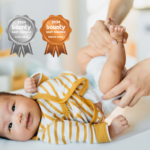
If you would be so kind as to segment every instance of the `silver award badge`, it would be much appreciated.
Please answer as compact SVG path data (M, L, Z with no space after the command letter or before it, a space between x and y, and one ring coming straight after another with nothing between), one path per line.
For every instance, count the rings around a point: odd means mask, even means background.
M10 54L16 53L20 58L20 56L22 50L23 58L27 53L32 54L33 54L32 49L30 43L31 41L34 37L37 31L37 28L35 26L35 21L30 19L27 15L23 15L25 16L17 16L12 20L10 21L8 26L6 30L6 31L8 35L8 39L13 42L13 43Z

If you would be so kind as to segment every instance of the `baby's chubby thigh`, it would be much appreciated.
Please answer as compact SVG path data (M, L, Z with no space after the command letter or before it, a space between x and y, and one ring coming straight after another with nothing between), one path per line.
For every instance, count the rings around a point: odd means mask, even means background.
M87 74L92 75L93 78L95 83L96 87L95 87L91 90L94 94L96 98L97 96L97 102L96 101L93 103L97 103L100 102L101 102L102 106L102 110L104 114L105 117L108 117L111 113L116 107L118 105L113 104L112 101L121 97L125 94L124 93L113 98L109 100L102 100L102 95L104 94L100 91L99 86L99 81L100 77L103 67L105 64L108 58L107 56L99 56L92 58L90 62L88 64L86 68L86 70ZM125 68L122 73L122 77L126 76L125 75Z

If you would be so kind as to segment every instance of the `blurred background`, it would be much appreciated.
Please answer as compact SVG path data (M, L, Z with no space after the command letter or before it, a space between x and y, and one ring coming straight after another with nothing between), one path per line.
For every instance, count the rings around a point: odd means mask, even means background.
M106 18L110 0L44 0L32 1L30 0L0 0L0 19L1 25L4 31L1 36L0 43L0 91L9 91L21 89L23 88L25 78L31 75L36 72L41 71L49 77L52 78L60 73L61 71L66 70L72 71L77 74L80 74L76 59L76 55L79 49L88 44L87 39L90 32L90 28L94 25L97 20L105 20ZM150 50L149 52L150 43L150 0L135 0L134 5L128 15L123 22L122 25L124 25L129 35L128 41L126 45L127 60L126 67L129 68L138 62L150 56ZM61 54L58 58L56 52L54 58L50 54L44 55L45 50L46 46L46 42L42 40L42 36L39 30L42 25L42 21L48 18L51 15L62 15L66 19L70 21L70 25L72 30L69 41L65 42L66 47L68 55ZM28 54L24 57L21 55L19 58L16 54L10 55L10 50L12 46L12 42L8 40L8 37L5 31L8 25L9 20L13 19L17 15L28 15L31 19L35 20L36 26L38 30L34 38L34 39L31 43L33 54L34 55Z

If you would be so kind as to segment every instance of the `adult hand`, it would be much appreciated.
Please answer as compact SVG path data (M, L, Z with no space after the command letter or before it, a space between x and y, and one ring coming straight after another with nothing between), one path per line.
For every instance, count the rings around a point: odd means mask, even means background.
M110 36L109 30L107 28L104 21L100 20L98 20L98 22L97 20L95 24L91 29L91 31L88 38L88 42L91 47L95 49L99 52L105 55L105 54L109 53L110 50L112 46L113 45L117 44L117 40L116 40ZM127 37L128 36L126 32L123 39L123 43L126 43ZM109 19L111 18L107 18L106 22Z
M114 97L125 91L126 91L125 95L119 100L114 100L113 103L123 108L127 106L132 107L137 103L142 96L146 96L150 95L150 68L149 66L150 62L150 58L148 58L138 63L127 71L126 77L117 85L105 94L103 95L103 99L109 99Z

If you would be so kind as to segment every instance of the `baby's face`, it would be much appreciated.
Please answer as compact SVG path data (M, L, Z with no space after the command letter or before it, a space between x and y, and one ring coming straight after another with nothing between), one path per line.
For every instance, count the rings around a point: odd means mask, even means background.
M12 96L3 95L5 96L0 96L0 136L2 136L12 140L23 141L25 141L30 139L33 137L37 130L38 129L41 118L41 111L39 106L36 101L32 100L32 99L25 97L21 95Z

